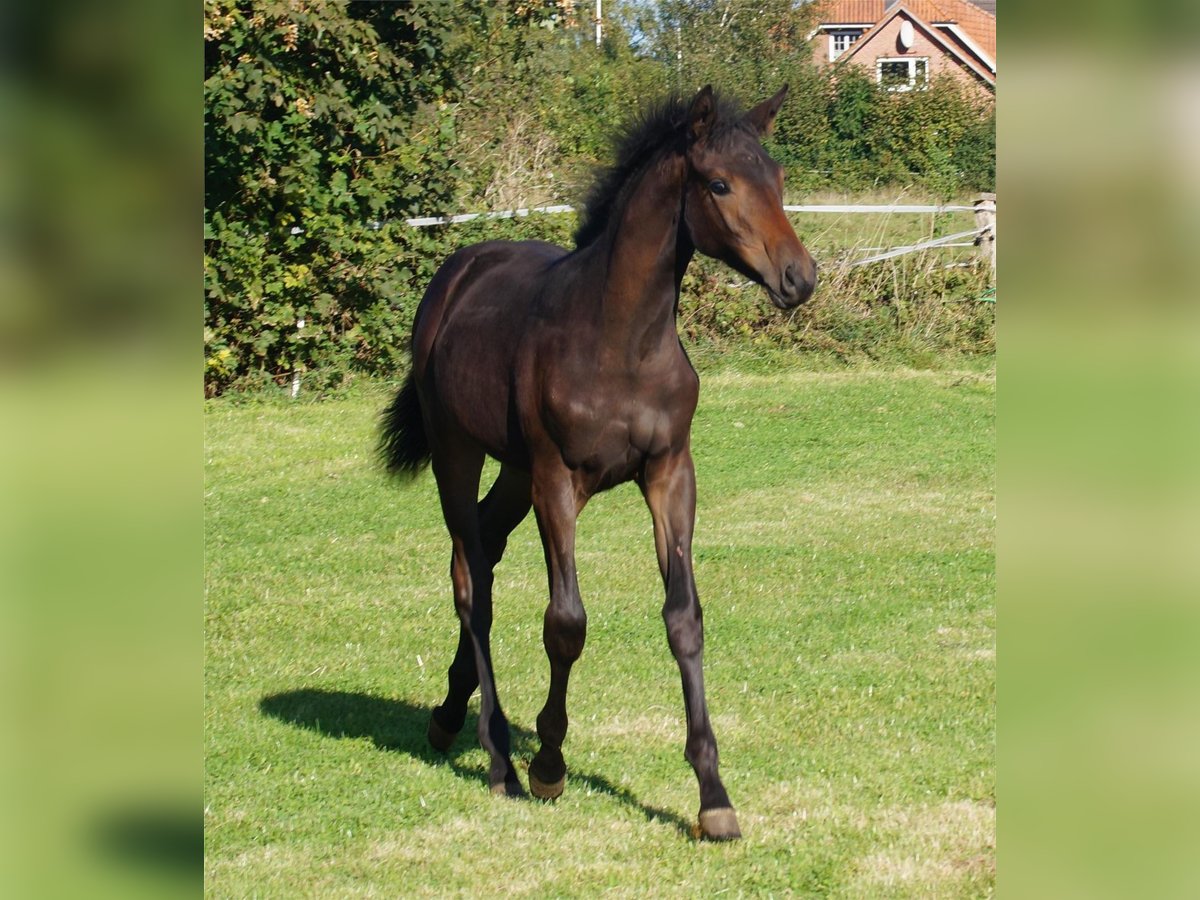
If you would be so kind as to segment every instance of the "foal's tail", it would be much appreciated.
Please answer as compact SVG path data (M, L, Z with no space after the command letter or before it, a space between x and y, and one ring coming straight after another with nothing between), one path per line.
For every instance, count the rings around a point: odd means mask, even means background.
M424 426L417 390L411 374L381 417L378 451L389 474L410 478L419 474L430 461L431 452Z

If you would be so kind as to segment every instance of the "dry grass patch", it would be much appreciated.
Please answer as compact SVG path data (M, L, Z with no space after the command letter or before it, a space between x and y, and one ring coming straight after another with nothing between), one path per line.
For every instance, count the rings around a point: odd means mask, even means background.
M870 825L884 843L883 849L860 858L856 864L856 878L851 882L850 893L866 897L891 896L912 896L916 897L978 895L992 893L995 870L995 808L990 804L961 800L928 807L892 809L875 818Z

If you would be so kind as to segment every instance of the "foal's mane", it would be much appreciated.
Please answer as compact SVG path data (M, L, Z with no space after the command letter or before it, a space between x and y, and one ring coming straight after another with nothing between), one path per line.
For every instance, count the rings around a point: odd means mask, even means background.
M643 105L613 138L614 164L599 170L587 192L582 214L574 236L576 248L581 249L603 234L611 220L619 213L628 197L627 187L637 180L634 176L664 149L673 146L683 149L691 98L673 93ZM718 140L729 132L750 127L744 123L742 111L736 103L714 92L715 120L709 132L709 141Z

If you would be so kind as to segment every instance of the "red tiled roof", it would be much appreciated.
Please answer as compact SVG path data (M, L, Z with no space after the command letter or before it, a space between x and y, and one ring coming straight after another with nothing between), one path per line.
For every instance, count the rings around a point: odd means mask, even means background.
M933 0L902 0L894 5L903 6L923 19L931 23L938 22L947 22L951 20L944 8L948 5L945 0L940 3Z
M869 29L844 53L838 57L836 65L843 65L871 43L872 39L892 20L902 14L925 32L931 40L940 45L988 84L994 86L995 82L995 75L979 61L976 54L965 51L955 44L947 33L925 21L904 3L897 3L887 12L883 18Z
M983 51L996 61L996 17L966 0L874 0L824 0L820 7L819 22L823 24L847 24L876 23L884 17L886 6L888 13L897 6L902 6L923 20L932 24L956 24Z
M852 24L875 23L884 15L885 0L824 0L819 15L819 21L824 24Z
M996 58L996 18L966 0L900 0L899 4L931 24L953 23L959 26L994 62Z

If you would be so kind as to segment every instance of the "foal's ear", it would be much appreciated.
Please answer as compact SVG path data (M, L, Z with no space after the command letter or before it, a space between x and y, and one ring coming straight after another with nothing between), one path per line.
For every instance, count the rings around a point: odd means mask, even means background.
M688 114L688 137L690 143L701 141L707 136L715 120L716 112L711 83L704 86L697 94L691 103Z
M776 116L787 94L789 87L786 83L774 96L760 103L747 113L745 118L757 131L760 137L765 137L773 131Z

